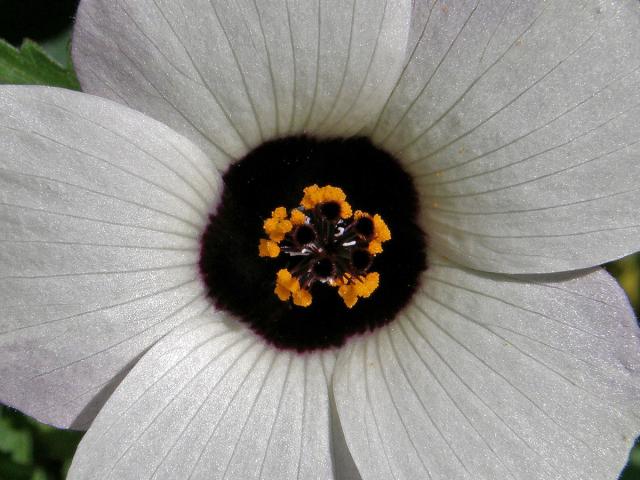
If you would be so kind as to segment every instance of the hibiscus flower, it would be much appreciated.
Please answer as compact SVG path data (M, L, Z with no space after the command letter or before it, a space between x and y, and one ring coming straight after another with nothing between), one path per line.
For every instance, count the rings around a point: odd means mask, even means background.
M623 292L599 264L639 250L640 150L640 5L637 1L253 0L82 0L73 41L75 65L85 94L35 86L0 88L0 214L3 222L0 243L0 400L52 425L87 429L68 478L387 479L613 479L621 469L640 426L640 345L637 322ZM322 269L286 263L321 254ZM370 217L370 232L348 237L356 221ZM304 192L322 192L329 195L297 206ZM356 269L352 249L364 259Z

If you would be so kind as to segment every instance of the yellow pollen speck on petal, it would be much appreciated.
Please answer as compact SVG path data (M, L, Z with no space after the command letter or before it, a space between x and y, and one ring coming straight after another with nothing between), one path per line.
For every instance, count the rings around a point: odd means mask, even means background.
M260 239L259 248L259 257L265 257L276 258L280 252L280 248L277 243L271 240L264 239Z
M291 210L290 221L295 226L304 224L306 221L306 217L303 212L297 209Z
M287 210L283 207L277 207L272 213L271 218L265 220L263 226L265 233L269 236L272 241L277 243L283 240L286 234L292 230L293 226L291 222L287 218Z

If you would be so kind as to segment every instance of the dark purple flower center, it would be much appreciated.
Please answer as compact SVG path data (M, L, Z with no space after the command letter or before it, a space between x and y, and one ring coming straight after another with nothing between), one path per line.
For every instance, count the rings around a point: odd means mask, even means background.
M224 190L221 202L202 236L200 270L212 302L219 308L229 312L272 345L282 349L304 352L341 346L351 336L373 330L390 322L409 302L418 287L421 274L426 268L426 236L417 224L418 197L411 178L396 159L363 137L322 140L301 136L265 142L232 165L224 176ZM279 300L274 293L274 279L280 269L291 267L291 257L263 258L258 255L258 240L264 237L263 224L275 207L282 205L293 207L299 204L304 187L312 184L337 186L344 190L351 205L361 210L380 214L392 232L392 239L384 244L384 252L374 257L364 248L352 248L343 260L350 269L365 271L370 269L379 273L381 282L375 293L349 309L334 290L319 283L311 288L313 302L308 308L300 308ZM311 269L318 278L329 278L335 273L337 252L328 252L315 258ZM297 247L316 243L323 234L313 225L297 225L290 235ZM370 239L375 226L370 218L362 217L355 222L349 235ZM323 218L337 224L341 214L338 202L327 202L319 206Z

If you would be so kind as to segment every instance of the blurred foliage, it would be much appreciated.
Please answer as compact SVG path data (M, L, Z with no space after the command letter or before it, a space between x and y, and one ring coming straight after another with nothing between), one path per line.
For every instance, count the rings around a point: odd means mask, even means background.
M604 266L618 281L625 290L636 313L636 317L640 319L640 253L629 256L608 264ZM626 468L623 472L619 480L640 480L640 436L636 441L635 447L630 454L629 462Z
M65 476L78 443L83 435L79 432L61 430L39 423L9 408L0 406L0 480L63 480Z
M632 451L630 455L629 462L627 466L621 475L619 480L640 480L640 438L636 442L635 447Z
M640 254L636 254L621 259L615 262L605 265L605 268L615 277L626 292L637 315L640 319Z
M78 90L80 86L73 70L70 66L63 66L54 60L36 43L30 40L25 40L19 50L0 38L0 83L11 84L28 84L47 85Z
M64 480L76 448L82 436L81 432L61 430L42 424L12 409L0 405L0 480ZM6 16L0 16L0 35L15 44L23 42L18 50L0 38L0 83L51 85L74 89L80 89L70 61L69 48L69 23L72 12L70 5L76 6L77 0L46 0L39 3L55 9L65 21L61 28L56 27L41 46L24 38L13 30L7 35L4 24L10 24L14 30L19 23ZM640 314L640 253L606 265L607 270L614 275L626 291L637 314ZM629 463L619 480L640 480L640 438L631 453ZM20 0L4 3L0 0L0 9L3 13L13 8L21 14L39 2ZM34 39L48 37L30 34ZM28 28L38 28L32 25Z

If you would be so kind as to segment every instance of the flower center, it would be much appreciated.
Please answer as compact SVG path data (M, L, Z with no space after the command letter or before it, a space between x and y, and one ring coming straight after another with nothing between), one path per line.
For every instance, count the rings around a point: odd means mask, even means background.
M373 257L382 251L382 243L391 240L391 232L378 213L374 216L359 210L352 215L352 210L342 189L329 185L320 188L315 184L304 189L304 196L300 202L300 207L293 209L289 216L285 207L278 207L272 213L270 218L264 221L263 228L269 239L260 239L258 252L261 257L277 258L281 253L290 257L289 266L291 270L283 269L278 272L275 293L281 301L293 300L293 304L302 307L310 307L312 300L310 289L319 282L336 288L348 308L352 308L360 297L369 297L378 286L380 277L377 272L368 273ZM281 274L286 280L280 281Z
M412 180L396 159L364 138L319 140L301 135L264 143L233 164L225 174L222 199L202 237L200 271L210 297L217 307L230 313L275 347L300 352L339 347L351 336L371 331L392 321L410 301L419 284L421 273L426 269L426 236L417 224L418 199Z

